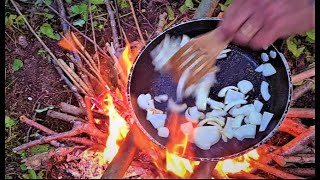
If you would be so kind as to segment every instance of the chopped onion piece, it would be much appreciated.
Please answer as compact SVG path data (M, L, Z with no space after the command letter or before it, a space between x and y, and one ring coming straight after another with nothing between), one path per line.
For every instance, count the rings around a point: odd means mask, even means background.
M243 98L245 97L243 93L238 92L231 89L227 91L224 102L226 104L228 104L233 101L245 99Z
M232 121L235 119L228 117L227 116L226 125L224 127L223 131L228 138L231 139L233 138L233 134Z
M228 86L223 88L219 91L218 96L219 97L225 97L226 94L229 89L238 90L238 88L234 86Z
M210 122L215 122L221 126L224 126L225 124L225 119L219 119L215 117L211 118L208 118L203 120L199 122L198 126L202 126L207 123Z
M250 124L256 125L260 125L262 120L262 116L261 113L254 111L250 113L248 117Z
M261 53L261 59L265 62L269 61L269 57L267 53Z
M211 86L215 83L216 79L215 78L215 73L211 73L209 74L208 74L200 80L200 82L197 87L195 91L195 93L196 105L198 109L203 111L206 110L207 102L207 98L208 98Z
M160 127L156 130L158 130L158 136L163 137L168 137L169 135L169 129L166 127Z
M209 105L211 109L216 109L221 110L225 107L224 103L216 101L210 98L209 99L208 97L207 102Z
M187 106L184 102L184 104L177 104L170 98L168 101L168 109L173 112L177 112L179 113L183 111L187 108Z
M253 111L255 111L254 105L252 104L248 104L243 106L242 107L233 109L232 112L230 112L228 113L235 117L239 115L243 115L247 116Z
M164 95L155 96L154 99L156 101L160 103L160 102L164 102L168 100L168 95L166 94L162 94Z
M146 110L146 109L150 108L154 108L154 104L152 98L151 100L151 96L148 92L148 94L140 94L137 99L138 106L142 109Z
M188 122L184 123L180 125L180 129L183 133L187 135L191 134L193 130L193 126L191 122Z
M262 102L258 100L254 100L254 107L257 112L260 112L261 111L263 107L263 103Z
M222 110L212 110L212 111L207 113L206 116L207 117L212 117L223 116L227 115L227 112Z
M215 59L222 59L227 57L227 55L225 54L219 54L219 56Z
M222 141L223 140L225 142L229 141L228 140L227 137L224 133L223 131L221 134Z
M266 77L276 74L276 69L271 65L273 64L267 63L265 64L264 64L263 68L262 75Z
M251 124L250 123L248 116L244 118L244 122L247 124Z
M180 45L180 47L182 47L187 44L190 40L190 37L186 35L183 35L182 38Z
M231 49L225 49L221 51L220 54L225 54L232 51L231 50Z
M263 81L262 80L260 91L261 89L261 94L264 100L267 101L271 98L271 96L268 89L269 88L269 84L267 82Z
M253 85L250 81L246 80L242 80L238 82L237 86L239 89L241 93L246 94L251 90L253 89Z
M149 120L150 119L150 115L159 114L163 114L163 111L153 108L149 108L148 110L147 108L147 115L146 119Z
M198 123L199 121L199 119L203 119L205 117L204 113L198 111L197 107L195 105L194 107L188 108L185 112L185 116L188 121L194 123Z
M189 86L189 88L188 86L184 92L184 97L188 97L192 95L196 89L197 87L197 85L193 84Z
M193 137L194 137L194 140L193 140L197 147L204 150L209 150L211 146L215 144L220 140L221 136L220 132L216 126L201 126L203 127L198 127L195 129Z
M247 125L244 125L240 127L234 131L234 137L235 137L240 141L241 141L246 138L255 138L256 132L256 125L249 124L245 124Z
M165 125L165 121L167 117L167 115L165 114L151 114L147 120L149 120L153 126L153 127L157 129L157 128L162 127Z
M272 49L269 53L269 56L274 59L275 59L277 55L275 51L273 50Z
M244 104L248 103L247 102L247 101L243 99L238 99L240 100L236 100L231 102L225 106L224 111L226 112L233 107L237 105Z
M219 124L214 121L210 121L206 123L210 125L216 126L219 130L221 132L223 129L220 124Z
M265 131L274 114L265 111L262 116L262 120L259 130L260 132Z
M262 64L256 68L255 71L260 73L261 72L262 72L264 68L264 64Z
M232 124L232 128L239 128L240 127L245 116L243 115L240 115L236 116L234 119L233 117Z
M183 91L185 87L186 82L190 74L190 68L187 68L182 74L179 79L176 91L177 101L180 102L182 101L183 97Z

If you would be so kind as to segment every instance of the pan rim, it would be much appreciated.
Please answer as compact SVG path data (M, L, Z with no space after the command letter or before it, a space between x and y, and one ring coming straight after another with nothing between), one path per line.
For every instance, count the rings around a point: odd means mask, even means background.
M278 53L285 68L288 80L288 92L287 103L283 113L280 119L271 132L260 141L251 147L234 154L226 156L220 157L207 158L199 157L191 157L186 155L176 154L184 158L197 161L218 161L237 157L246 153L258 147L264 143L272 137L277 131L287 115L291 102L293 90L293 86L291 80L291 74L289 66L285 57L272 43L271 47ZM166 149L166 147L157 141L146 131L139 121L134 111L131 99L131 95L130 90L133 72L136 65L138 61L144 50L148 48L153 41L169 31L177 27L182 25L199 21L219 21L224 20L221 18L213 17L211 18L207 18L193 19L176 25L164 31L149 41L139 53L134 62L130 70L127 87L127 97L129 104L129 111L132 115L134 119L134 123L136 123L141 130L152 142L156 144L162 149Z

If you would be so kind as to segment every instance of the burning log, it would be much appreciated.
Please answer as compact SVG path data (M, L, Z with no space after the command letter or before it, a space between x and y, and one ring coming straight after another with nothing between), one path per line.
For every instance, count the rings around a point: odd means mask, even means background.
M208 179L212 177L212 169L214 169L217 163L218 162L201 162L196 168L191 177L191 179Z
M297 148L300 146L303 146L308 144L314 139L315 135L315 127L313 126L311 126L307 131L301 134L295 138L291 141L280 148L273 152L274 154L287 155L293 152Z
M228 173L228 175L230 178L243 179L265 179L261 177L253 174L242 171L238 173Z
M315 109L307 108L290 108L288 112L287 117L304 118L310 118L315 119Z
M119 150L117 154L108 166L101 178L104 179L118 179L122 178L132 162L137 151L137 148L134 139L134 132L138 131L138 128L136 124L133 124L127 136L121 145Z
M300 164L311 163L315 163L315 158L314 154L299 154L301 155L289 156L284 156L276 155L272 155L272 159L278 164L281 166L285 166L288 163L296 163Z
M286 118L282 124L279 129L279 131L282 131L290 134L296 137L297 136L307 131L307 127L306 129L305 126L299 122L300 121L293 118Z
M212 175L214 178L219 179L229 179L229 176L222 171L223 170L219 170L215 168L214 169Z
M315 76L315 67L314 67L310 69L302 72L298 74L292 76L292 83L294 84L302 81L308 78Z
M301 177L290 174L277 169L271 166L263 164L255 160L251 160L249 161L252 166L258 169L262 170L275 176L280 178L287 179L302 179Z

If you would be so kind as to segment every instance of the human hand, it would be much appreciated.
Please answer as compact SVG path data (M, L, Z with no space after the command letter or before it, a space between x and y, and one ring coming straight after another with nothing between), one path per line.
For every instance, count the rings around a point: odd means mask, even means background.
M227 10L223 19L220 24L220 27L226 39L233 36L233 42L242 45L248 45L254 49L259 49L266 48L279 38L284 38L296 34L305 32L315 27L315 11L314 0L238 0L234 0L234 1Z

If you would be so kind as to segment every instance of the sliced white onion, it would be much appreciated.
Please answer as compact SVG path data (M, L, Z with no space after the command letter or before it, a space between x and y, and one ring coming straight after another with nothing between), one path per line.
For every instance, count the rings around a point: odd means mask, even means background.
M252 104L248 104L243 106L242 107L233 109L232 112L230 112L228 113L235 117L239 115L243 115L247 116L253 111L255 111L254 105Z
M250 124L256 125L260 125L262 120L262 116L261 113L254 111L250 113L248 117Z
M215 126L220 130L218 131L222 132L223 129L221 125L214 121L211 121L207 122L207 124Z
M271 98L271 96L269 92L269 88L268 90L269 86L269 83L268 83L264 81L262 81L260 90L261 92L261 94L264 100L267 101Z
M209 105L211 109L216 109L221 110L225 107L224 103L216 101L210 98L209 99L208 97L207 102Z
M277 55L275 51L271 50L269 53L269 56L274 59L275 59Z
M198 126L202 126L207 123L210 122L215 122L221 126L221 127L225 125L225 119L221 119L214 117L212 118L207 118L199 122Z
M244 125L240 127L234 131L234 137L235 137L240 141L241 141L246 138L255 138L256 132L256 125L249 124L245 124L247 125Z
M158 130L158 136L162 137L166 137L165 138L169 136L169 129L166 127L160 127L156 130Z
M250 124L250 122L248 117L247 115L244 119L244 121L246 124Z
M185 116L188 121L194 123L198 123L199 121L199 119L203 119L205 117L204 113L203 113L199 111L198 110L196 106L192 107L189 107L185 112Z
M153 108L148 108L147 111L147 115L146 119L149 120L150 119L150 115L157 114L163 114L163 111Z
M237 90L239 89L235 86L229 86L222 88L218 93L218 97L225 97L226 94L229 89Z
M232 121L234 121L234 119L229 117L227 117L226 123L223 130L224 134L230 139L231 139L233 138L233 134Z
M220 140L221 136L220 132L216 126L201 126L203 127L198 127L195 129L193 137L194 137L194 142L198 148L205 150L209 150L211 146L215 144Z
M269 61L269 57L267 53L261 53L261 59L265 62Z
M231 89L227 91L224 102L225 104L229 104L230 102L244 99L244 97L245 97L243 93L238 92Z
M203 111L206 110L207 102L207 98L208 98L211 86L216 82L215 75L215 73L211 73L209 74L208 74L203 78L200 81L200 82L197 87L195 91L195 93L196 105L198 109Z
M140 94L137 99L138 106L142 109L146 110L148 108L154 108L154 104L150 94L149 93L147 94Z
M184 104L177 104L173 101L174 100L170 98L168 101L168 109L173 112L177 112L179 113L183 111L187 108L187 106L184 102Z
M231 108L237 105L244 104L248 103L247 102L247 101L243 99L238 99L240 100L237 100L230 102L225 106L224 111L226 112Z
M221 138L224 142L228 142L227 136L223 133L225 132L221 132Z
M276 74L276 69L272 66L273 65L269 63L265 63L263 67L262 75L266 77Z
M186 35L183 35L182 38L180 45L180 47L182 47L187 44L190 40L190 37Z
M190 70L188 67L182 74L180 78L179 79L176 91L177 101L180 102L182 101L184 93L183 92L183 91L185 87L186 82L190 74Z
M195 91L197 87L197 85L195 84L190 85L189 88L188 86L184 92L184 97L188 97L192 95Z
M225 49L221 51L220 54L225 54L232 51L231 50L231 49Z
M255 109L257 112L261 112L262 109L264 104L260 101L258 100L254 100L254 104L253 104Z
M227 115L227 112L222 110L212 110L212 111L207 113L206 116L207 117L212 117L223 116Z
M265 111L262 116L262 120L259 130L260 132L265 131L274 114Z
M227 57L227 54L219 54L217 58L215 59L222 59Z
M264 68L264 64L262 64L258 66L255 70L257 72L261 73L262 72Z
M162 94L164 95L155 96L154 99L155 101L160 102L158 103L164 102L168 100L168 95L166 94Z
M153 127L157 129L157 128L162 127L166 124L165 123L167 116L166 114L151 114L147 120L149 120L153 126Z
M238 82L237 87L239 88L240 92L244 93L242 94L247 94L249 91L253 89L253 85L250 81L246 80L242 80Z
M191 122L188 122L184 123L180 125L180 129L184 134L188 135L192 134L193 128L193 126Z
M236 116L236 117L232 119L232 128L239 128L240 127L245 116L243 115L240 115Z

